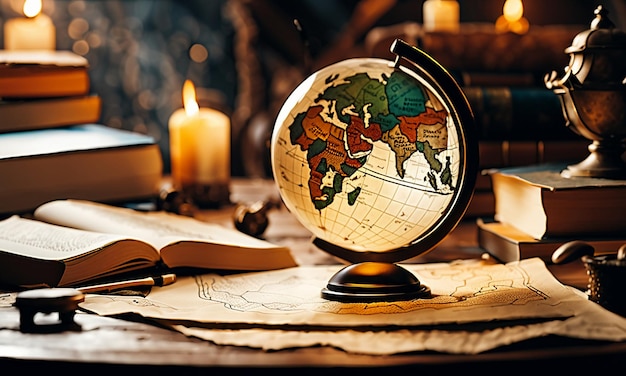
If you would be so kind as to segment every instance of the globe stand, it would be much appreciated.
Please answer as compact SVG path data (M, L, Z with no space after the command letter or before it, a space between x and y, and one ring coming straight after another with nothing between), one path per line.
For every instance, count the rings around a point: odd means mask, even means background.
M389 49L398 57L393 61L376 58L354 58L332 64L312 74L291 93L278 113L271 139L272 172L284 204L313 235L313 243L323 251L350 263L331 277L321 292L321 297L331 301L350 302L404 301L432 297L430 288L423 285L411 272L396 264L430 251L448 235L461 220L471 200L478 170L478 147L472 111L462 89L440 64L424 52L397 38Z
M329 300L344 302L403 301L421 298L431 298L430 288L421 284L419 280L409 271L393 263L379 262L361 262L344 267L333 276L329 281L326 288L322 289L322 297Z

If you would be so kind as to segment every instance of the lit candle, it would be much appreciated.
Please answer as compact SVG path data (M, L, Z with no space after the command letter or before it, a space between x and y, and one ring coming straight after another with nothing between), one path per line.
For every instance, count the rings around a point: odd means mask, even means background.
M426 31L440 31L457 32L460 26L459 22L460 18L460 11L458 2L454 0L426 0L423 5L423 26Z
M510 31L519 34L523 34L527 32L529 28L529 24L526 18L523 17L523 5L521 0L506 0L503 9L503 13L496 21L495 26L497 32L505 32Z
M195 87L191 81L187 80L183 86L183 108L176 110L171 116L168 123L170 142L171 170L172 182L174 187L195 196L197 203L211 206L229 200L225 196L228 192L228 186L230 179L230 120L228 116L217 110L209 108L200 108L196 99Z
M56 47L56 31L51 19L46 15L41 13L42 7L42 0L25 0L23 10L26 18L16 18L7 20L4 27L4 48L8 50L54 50Z

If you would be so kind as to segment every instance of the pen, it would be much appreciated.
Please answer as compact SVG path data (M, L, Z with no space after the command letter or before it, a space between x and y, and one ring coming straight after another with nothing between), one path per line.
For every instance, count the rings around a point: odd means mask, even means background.
M142 278L138 279L106 283L77 288L77 290L83 293L98 293L140 286L165 286L174 283L176 279L176 274L165 274L160 276Z

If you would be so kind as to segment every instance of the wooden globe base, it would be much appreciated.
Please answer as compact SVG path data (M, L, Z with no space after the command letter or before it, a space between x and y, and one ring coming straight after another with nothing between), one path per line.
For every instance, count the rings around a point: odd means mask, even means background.
M331 278L321 294L323 298L330 300L344 302L404 301L421 298L431 298L430 288L421 284L419 280L409 271L393 263L377 262L363 262L350 265L341 269Z

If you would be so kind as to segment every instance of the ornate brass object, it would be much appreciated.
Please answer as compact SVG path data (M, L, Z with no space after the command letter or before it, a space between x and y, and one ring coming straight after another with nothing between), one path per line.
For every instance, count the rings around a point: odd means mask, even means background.
M571 46L564 51L571 56L563 78L557 78L557 72L553 71L545 76L544 81L547 88L552 90L560 99L567 127L576 133L592 141L589 147L590 155L581 162L570 166L562 172L562 176L569 178L579 176L618 179L626 178L626 164L623 159L626 135L626 58L626 33L616 29L612 21L608 18L606 9L599 5L595 11L595 17L591 23L591 27L575 36Z

